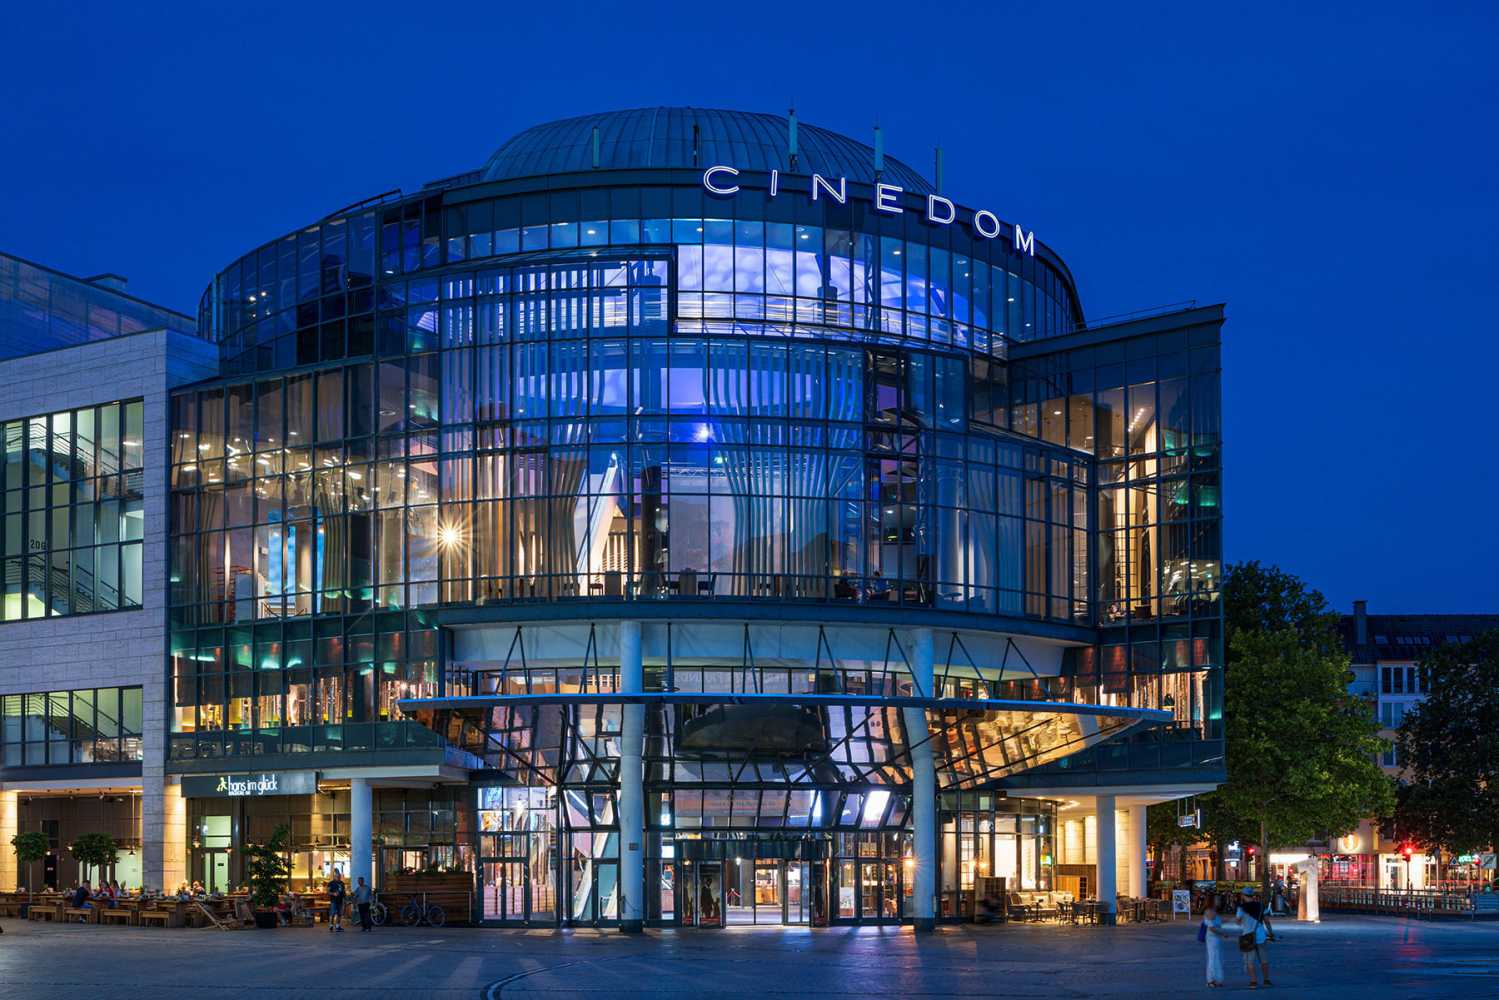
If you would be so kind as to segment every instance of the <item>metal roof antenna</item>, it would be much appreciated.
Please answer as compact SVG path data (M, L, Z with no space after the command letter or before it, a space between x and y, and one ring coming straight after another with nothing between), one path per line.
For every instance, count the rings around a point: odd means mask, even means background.
M789 170L794 172L797 168L798 150L798 127L794 104L788 111L788 142Z
M877 120L874 126L874 150L873 157L874 169L877 181L884 169L884 145L882 129Z
M935 191L939 194L943 194L944 177L944 161L943 150L939 143L935 148Z
M592 148L592 165L593 169L599 169L601 160L601 135L599 125L593 125L592 130L591 142Z

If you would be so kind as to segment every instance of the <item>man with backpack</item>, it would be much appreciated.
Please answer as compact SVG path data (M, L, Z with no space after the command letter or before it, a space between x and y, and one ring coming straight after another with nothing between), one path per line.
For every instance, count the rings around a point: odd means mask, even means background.
M1269 925L1264 905L1256 896L1255 886L1248 886L1242 890L1240 903L1235 916L1240 923L1239 938L1239 949L1243 956L1245 970L1249 976L1251 989L1258 989L1257 970L1266 987L1271 985L1267 943L1274 940L1273 931Z

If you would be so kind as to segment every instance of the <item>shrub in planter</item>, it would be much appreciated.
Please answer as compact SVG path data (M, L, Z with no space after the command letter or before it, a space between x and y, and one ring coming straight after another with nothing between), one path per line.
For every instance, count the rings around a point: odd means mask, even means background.
M110 835L99 833L82 834L68 846L69 852L79 864L81 869L93 869L99 882L104 884L111 868L117 863L119 854L117 842Z
M46 858L49 848L49 842L45 835L36 831L18 833L10 840L16 854L20 871L26 874L28 898L25 908L21 914L22 918L28 917L32 898L32 888L30 878L30 865Z
M251 892L251 902L255 909L256 927L264 929L274 928L278 924L275 910L289 882L292 867L286 855L286 842L289 836L289 826L283 825L276 828L269 840L262 844L250 844L245 847L245 864L246 876Z

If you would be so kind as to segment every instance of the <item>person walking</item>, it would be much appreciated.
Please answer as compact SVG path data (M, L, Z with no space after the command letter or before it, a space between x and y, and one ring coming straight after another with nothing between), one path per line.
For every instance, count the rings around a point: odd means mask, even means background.
M1275 938L1268 922L1264 904L1257 897L1254 885L1242 889L1241 900L1235 915L1239 922L1239 948L1243 956L1245 970L1249 977L1251 989L1258 988L1257 971L1265 986L1271 986L1267 943Z
M1206 985L1211 988L1222 987L1225 976L1223 962L1224 939L1237 936L1231 931L1225 929L1219 911L1217 897L1210 897L1206 903L1198 936L1199 940L1205 944L1206 956Z
M335 869L326 889L329 897L329 918L330 932L343 932L343 912L345 899L347 891L346 886L339 871Z
M371 917L372 892L363 877L358 877L353 893L353 900L357 909L361 932L371 931L373 926Z

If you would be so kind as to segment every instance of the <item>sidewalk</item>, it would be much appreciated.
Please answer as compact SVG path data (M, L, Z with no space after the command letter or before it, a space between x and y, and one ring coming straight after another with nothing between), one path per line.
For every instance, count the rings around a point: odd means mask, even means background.
M1111 996L1185 997L1203 995L1203 950L1195 940L1197 921L1109 928L1031 925L945 927L921 938L903 928L735 928L713 931L653 930L637 936L604 931L385 928L371 934L331 935L324 928L234 932L26 924L6 919L0 945L0 980L6 1000L70 1000L89 995L145 995L213 1000L251 996L273 1000L324 999L353 988L369 997L492 997L681 998L752 996L783 998L1030 996L1052 998ZM1341 916L1315 926L1282 921L1273 954L1274 982L1285 996L1384 998L1499 998L1499 925L1435 923Z

